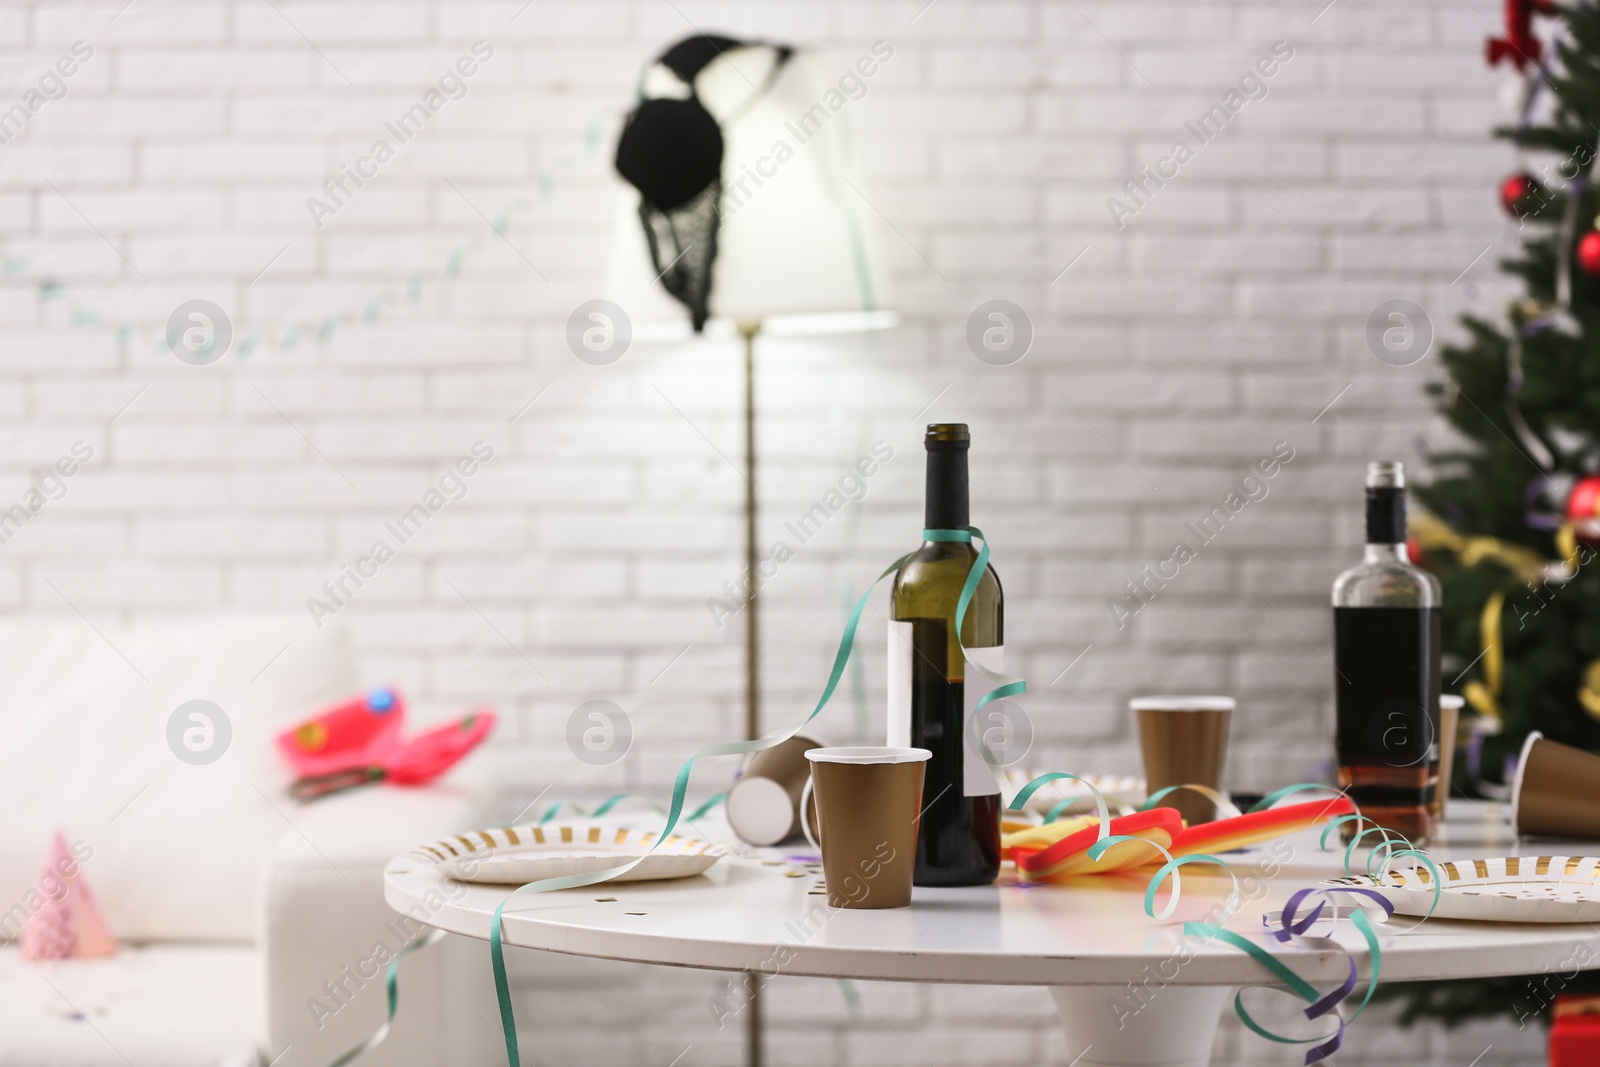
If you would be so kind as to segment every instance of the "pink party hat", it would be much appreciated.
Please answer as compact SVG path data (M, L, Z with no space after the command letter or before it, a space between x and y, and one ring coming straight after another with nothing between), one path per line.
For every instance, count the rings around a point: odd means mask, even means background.
M86 881L81 876L79 864L70 851L59 830L52 844L51 853L27 901L32 913L22 933L20 950L24 959L35 960L100 957L114 954L116 946Z

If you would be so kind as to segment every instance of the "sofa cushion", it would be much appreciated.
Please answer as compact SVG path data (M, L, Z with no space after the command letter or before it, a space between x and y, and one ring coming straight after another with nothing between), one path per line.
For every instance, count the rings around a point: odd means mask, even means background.
M343 633L333 624L318 630L306 616L193 618L120 627L71 616L0 622L0 812L0 941L17 935L54 830L59 826L93 887L114 936L128 940L254 940L261 864L302 814L281 794L289 775L271 741L275 732L357 690L355 674ZM178 706L200 698L222 708L233 733L223 756L208 764L185 761L169 742L169 722Z
M253 949L235 946L169 945L126 949L112 958L29 963L12 947L0 947L0 1062L9 1067L255 1067L271 1057L261 1057L261 980L259 956Z

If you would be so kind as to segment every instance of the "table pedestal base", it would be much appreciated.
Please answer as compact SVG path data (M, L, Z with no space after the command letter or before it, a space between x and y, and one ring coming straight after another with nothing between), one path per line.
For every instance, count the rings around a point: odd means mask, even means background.
M1212 1047L1221 1014L1234 991L1228 987L1187 987L1167 986L1149 990L1136 986L1131 990L1126 987L1052 987L1067 1040L1067 1055L1075 1067L1205 1067L1210 1063Z

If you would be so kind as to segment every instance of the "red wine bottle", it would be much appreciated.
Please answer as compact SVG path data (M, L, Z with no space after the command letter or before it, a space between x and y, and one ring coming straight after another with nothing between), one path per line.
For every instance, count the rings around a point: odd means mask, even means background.
M988 885L999 875L1001 795L997 777L968 738L975 702L985 694L983 678L969 668L968 658L995 672L1003 670L1003 592L994 570L987 567L965 612L958 642L955 621L958 599L979 552L968 540L928 540L902 564L895 578L889 652L889 745L921 747L933 752L925 770L924 803L915 857L914 884L922 886ZM966 531L969 524L968 459L970 436L966 424L933 424L927 428L925 531Z

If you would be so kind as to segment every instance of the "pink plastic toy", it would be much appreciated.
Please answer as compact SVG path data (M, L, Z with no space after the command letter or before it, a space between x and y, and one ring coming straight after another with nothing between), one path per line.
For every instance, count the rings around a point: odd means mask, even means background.
M405 716L405 703L392 688L378 688L333 707L278 736L277 742L298 778L311 778L368 767L380 763L383 757L398 746Z
M451 723L433 728L405 742L400 739L406 708L395 690L384 688L347 701L278 736L277 743L298 776L288 792L302 802L332 793L385 780L398 785L421 785L441 775L485 739L495 723L494 711L480 708Z

